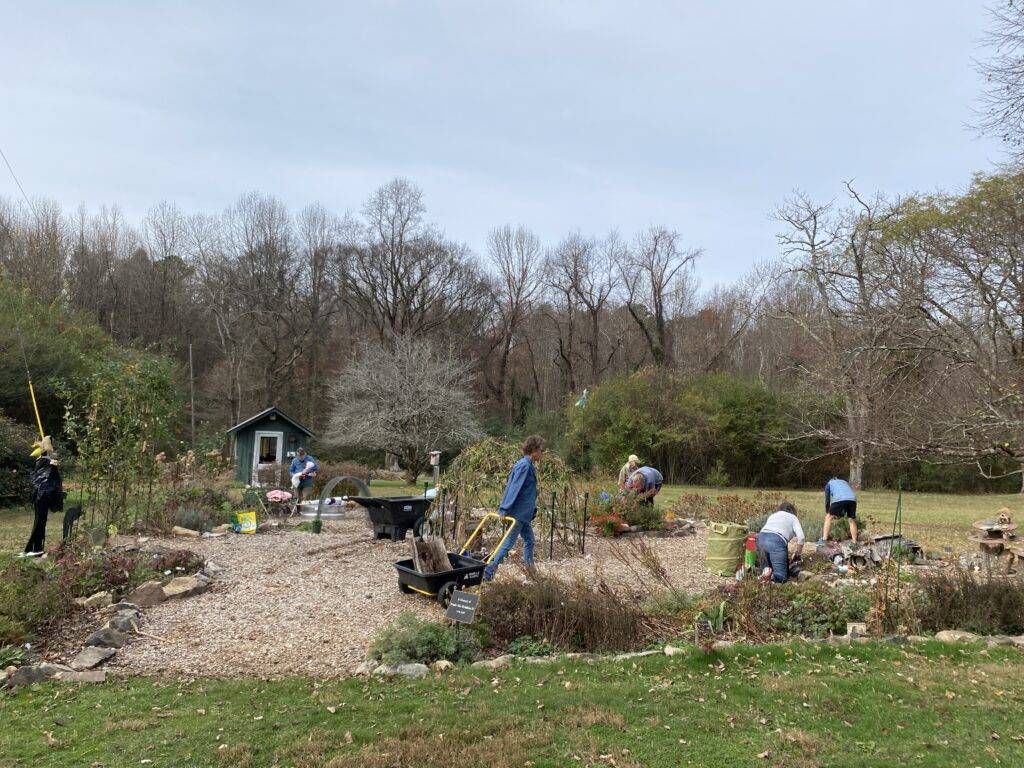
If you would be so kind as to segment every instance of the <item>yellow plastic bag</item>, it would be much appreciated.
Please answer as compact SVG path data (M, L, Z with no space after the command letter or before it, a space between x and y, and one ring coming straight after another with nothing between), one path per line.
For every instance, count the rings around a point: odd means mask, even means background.
M256 512L251 510L232 512L231 520L232 524L232 528L235 533L248 534L254 534L257 529L257 519Z

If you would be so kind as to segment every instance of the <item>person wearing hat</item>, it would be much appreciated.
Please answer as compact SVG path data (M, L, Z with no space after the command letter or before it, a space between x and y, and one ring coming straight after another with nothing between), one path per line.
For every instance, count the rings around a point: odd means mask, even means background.
M638 468L640 463L637 455L631 454L628 458L626 463L620 468L618 475L618 485L621 490L625 490L630 477Z

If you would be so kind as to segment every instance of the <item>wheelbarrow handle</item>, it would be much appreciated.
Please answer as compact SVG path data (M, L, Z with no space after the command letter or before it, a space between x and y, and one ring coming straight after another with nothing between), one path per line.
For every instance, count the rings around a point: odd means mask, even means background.
M511 533L516 522L515 518L508 516L504 516L494 512L487 512L476 527L459 552L460 556L468 554L472 543L478 536L486 523L491 519L500 520L503 527L507 524L509 526L505 529L501 540L491 553L487 561L489 564Z

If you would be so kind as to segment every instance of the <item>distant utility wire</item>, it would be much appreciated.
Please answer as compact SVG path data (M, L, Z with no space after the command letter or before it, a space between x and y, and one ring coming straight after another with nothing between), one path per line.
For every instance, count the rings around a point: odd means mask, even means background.
M34 205L27 195L12 167L6 155L0 147L0 154L11 176L33 214L38 222L40 218L36 210Z

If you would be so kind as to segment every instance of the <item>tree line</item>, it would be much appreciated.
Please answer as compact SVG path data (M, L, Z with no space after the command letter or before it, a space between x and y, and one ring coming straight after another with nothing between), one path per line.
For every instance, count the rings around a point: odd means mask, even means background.
M670 227L653 226L632 235L571 233L547 245L524 225L504 224L492 229L480 254L430 223L421 189L406 179L394 179L371 193L359 211L337 214L315 204L293 213L275 197L251 192L221 213L186 214L171 203L158 203L139 223L128 222L116 207L67 212L51 201L0 201L0 274L31 306L53 308L96 325L115 343L161 350L176 361L182 386L193 388L198 424L217 430L273 403L318 429L327 425L331 384L368 342L386 346L398 339L423 339L468 365L465 384L492 430L500 431L560 411L609 378L655 367L689 379L722 373L755 382L800 404L770 440L800 442L794 461L839 455L856 483L873 463L920 461L973 467L989 477L1021 472L1024 460L1024 174L1008 172L975 178L963 193L868 198L849 185L837 201L817 202L800 193L778 207L779 247L734 284L701 290L697 275L702 251ZM7 382L1 391L14 400L19 387Z

